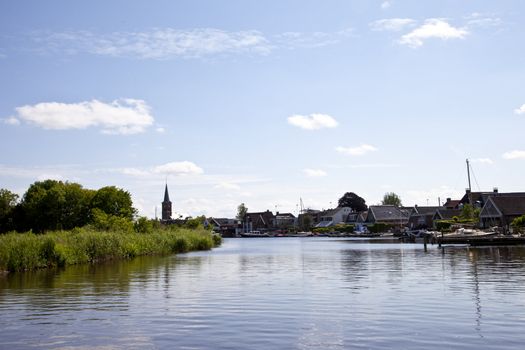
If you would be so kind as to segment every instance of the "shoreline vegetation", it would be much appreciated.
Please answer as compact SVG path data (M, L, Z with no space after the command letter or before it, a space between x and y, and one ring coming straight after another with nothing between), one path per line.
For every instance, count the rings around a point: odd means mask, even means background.
M48 180L32 183L20 200L18 195L6 189L0 189L0 275L8 272L23 271L88 263L93 264L105 261L131 258L144 255L162 255L200 250L208 250L221 244L221 237L213 234L211 230L204 227L205 217L189 217L179 224L165 225L156 220L138 216L129 192L114 186L106 186L96 190L88 189L77 183Z
M37 234L30 232L23 233L11 232L0 236L0 270L4 273L81 264L93 264L110 260L127 259L145 255L164 255L201 250L209 250L221 244L221 237L213 234L208 230L198 228L194 229L175 227L169 227L154 229L147 233L120 231L98 231L90 227L84 227L66 231L53 231L42 234Z

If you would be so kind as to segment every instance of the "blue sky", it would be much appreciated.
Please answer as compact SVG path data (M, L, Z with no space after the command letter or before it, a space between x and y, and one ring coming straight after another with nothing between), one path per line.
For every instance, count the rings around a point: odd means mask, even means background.
M300 197L306 206L319 209L334 206L344 192L353 191L375 205L387 191L399 193L405 205L437 204L437 198L460 197L467 185L465 159L471 158L474 171L473 190L523 191L525 166L525 47L525 4L521 1L302 1L92 1L83 3L67 1L20 1L0 3L0 148L0 186L22 194L33 181L49 178L74 181L92 189L111 184L129 190L140 213L152 217L162 198L164 182L168 180L174 212L185 215L235 216L237 204L244 202L250 210L296 211Z

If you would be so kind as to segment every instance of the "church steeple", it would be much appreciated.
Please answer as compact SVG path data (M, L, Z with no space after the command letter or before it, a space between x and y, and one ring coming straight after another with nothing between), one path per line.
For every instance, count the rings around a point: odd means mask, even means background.
M169 196L167 184L167 182L165 186L164 202L168 202L170 201Z
M171 220L172 210L172 203L169 198L168 188L166 183L165 187L164 200L162 203L162 221L166 221Z

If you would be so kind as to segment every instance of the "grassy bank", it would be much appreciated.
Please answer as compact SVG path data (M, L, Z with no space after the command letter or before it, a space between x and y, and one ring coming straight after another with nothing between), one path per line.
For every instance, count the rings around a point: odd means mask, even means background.
M57 231L44 234L22 233L10 233L0 236L0 271L19 271L58 266L91 263L114 259L127 259L142 255L165 254L180 253L198 250L208 250L220 244L220 237L214 236L208 231L198 229L194 230L180 228L171 230L165 229L160 229L147 233L111 232L100 232L86 227L69 231Z

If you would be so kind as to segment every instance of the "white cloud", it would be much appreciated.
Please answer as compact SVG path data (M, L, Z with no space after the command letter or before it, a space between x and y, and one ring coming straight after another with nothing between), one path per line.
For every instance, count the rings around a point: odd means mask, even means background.
M286 32L275 36L276 42L279 46L287 49L306 48L313 48L322 47L339 43L346 38L352 35L354 29L349 28L335 32L315 32L311 33L297 32Z
M324 114L310 114L309 116L297 115L293 115L288 118L288 123L292 125L303 129L310 130L316 130L324 128L334 128L338 126L338 122L332 117L328 115Z
M374 21L369 24L370 28L375 31L401 31L406 27L414 25L416 22L415 20L408 18L393 18L389 19L383 19Z
M442 19L427 19L424 24L409 33L402 36L399 42L410 47L415 48L422 46L427 39L436 38L444 40L453 39L463 39L470 33L464 28L459 28L451 26L449 23Z
M55 33L43 38L36 38L37 41L46 43L46 49L73 54L85 52L98 55L121 57L133 57L143 59L154 59L195 58L218 54L239 53L243 52L247 53L268 54L272 48L266 38L260 32L253 30L230 32L212 28L199 28L187 30L181 30L170 28L163 28L142 32L119 32L103 35L97 35L88 31L78 31Z
M163 127L158 127L154 130L157 130L155 131L159 133L163 133L165 132L165 128Z
M203 169L199 167L195 164L191 162L187 161L180 162L173 162L158 166L153 169L154 173L162 173L168 175L197 175L203 173Z
M514 151L507 152L502 155L503 158L506 159L510 160L515 159L525 159L525 151L523 150L512 150Z
M222 182L214 186L216 189L233 190L240 190L240 186L236 184L227 182Z
M123 168L118 170L125 175L140 177L146 177L151 176L151 173L148 171L136 168Z
M324 171L320 169L312 169L306 168L308 169L303 169L304 174L309 177L322 177L327 176L327 173Z
M12 116L4 119L3 118L3 122L8 125L12 125L15 126L20 124L20 120Z
M524 114L525 114L525 104L522 105L522 106L514 110L514 113L519 115Z
M485 164L492 165L494 162L489 158L473 158L475 159L470 159L470 162L474 163Z
M390 1L383 1L381 4L381 9L385 10L389 8L391 5Z
M500 26L502 23L501 18L490 15L487 15L475 12L470 15L466 17L468 27L493 27Z
M373 146L366 144L362 144L362 145L355 147L344 147L340 146L336 148L336 151L343 154L355 156L361 156L365 154L370 152L377 151L377 148Z
M122 99L108 103L104 103L97 100L88 101L77 103L67 103L49 102L39 103L35 105L27 105L16 108L16 118L46 129L64 130L69 129L85 129L89 127L97 127L101 129L103 133L112 134L134 134L143 132L154 123L154 119L150 112L150 108L143 100L131 99Z

